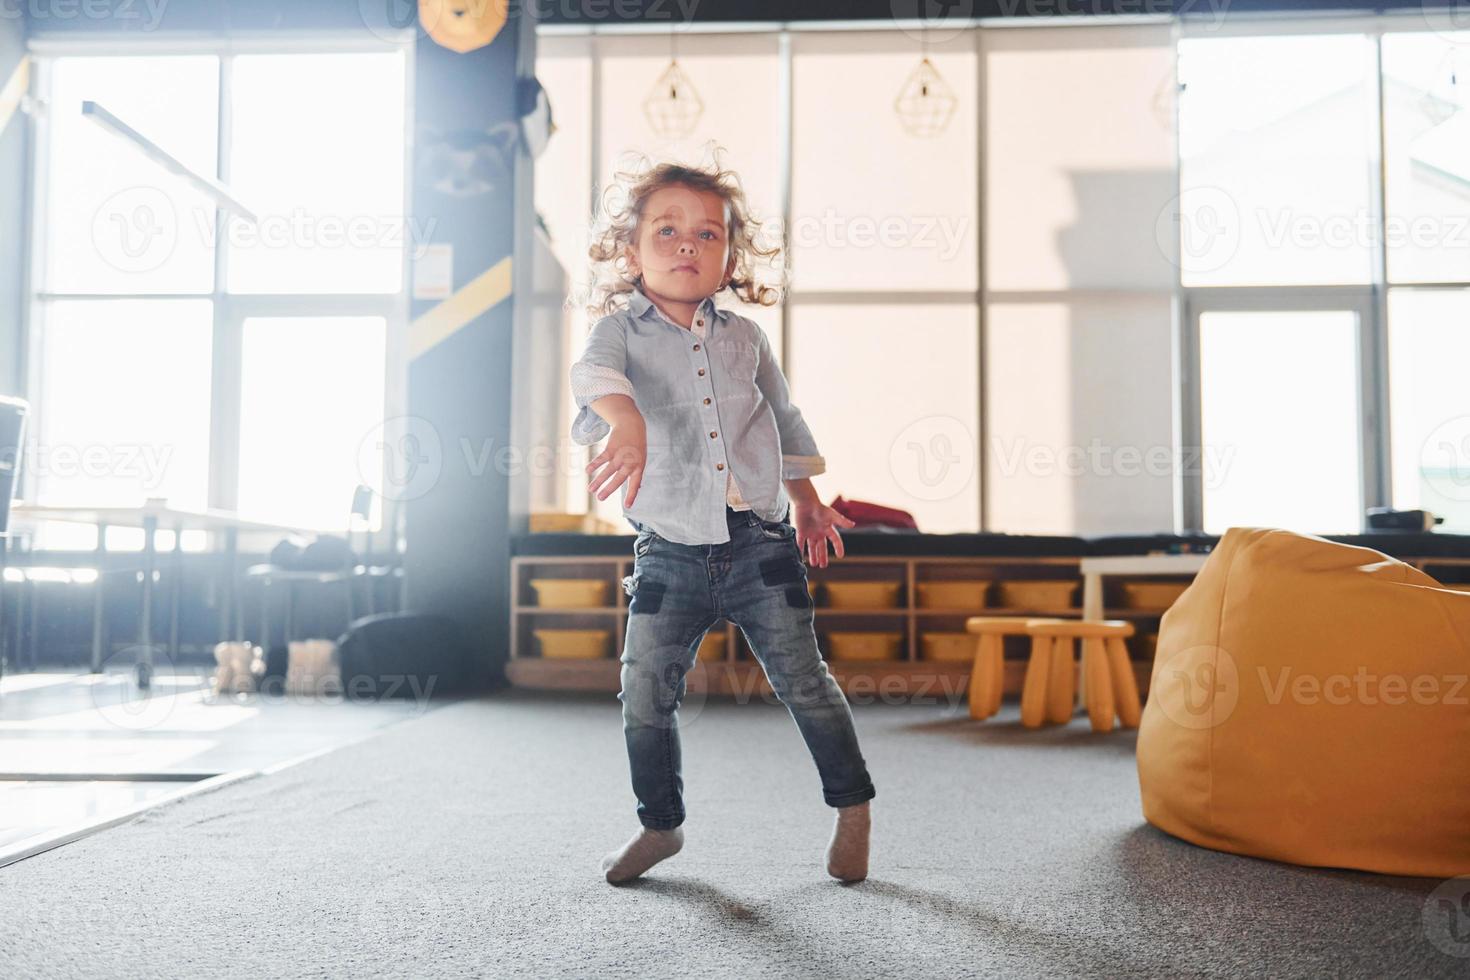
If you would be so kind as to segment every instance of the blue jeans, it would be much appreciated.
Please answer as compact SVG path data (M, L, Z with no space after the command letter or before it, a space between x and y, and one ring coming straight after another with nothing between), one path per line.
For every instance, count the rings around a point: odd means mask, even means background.
M741 630L763 668L775 695L788 708L819 771L825 803L836 808L873 799L875 791L857 740L849 704L818 651L806 568L789 519L768 523L750 512L726 508L731 541L716 544L686 545L666 540L640 524L634 547L634 571L622 583L630 598L619 695L638 817L650 829L671 829L685 821L677 713L686 692L685 674L694 666L697 647L708 629L727 618Z

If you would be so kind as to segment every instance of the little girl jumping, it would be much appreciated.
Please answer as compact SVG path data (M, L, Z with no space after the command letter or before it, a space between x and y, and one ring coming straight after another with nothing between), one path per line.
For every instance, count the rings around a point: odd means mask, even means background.
M839 558L846 554L838 529L855 523L821 502L810 479L826 467L763 331L754 321L715 306L713 297L727 289L750 304L773 305L778 291L755 280L753 262L779 252L759 246L737 176L729 170L666 164L623 177L624 200L610 205L592 243L594 325L570 376L578 412L571 434L577 444L608 443L586 468L599 500L625 486L622 513L636 531L633 573L623 583L630 599L621 673L623 727L641 830L601 862L608 882L627 882L682 849L685 814L677 714L699 643L713 624L728 618L742 631L779 700L788 708L817 766L825 802L837 811L825 857L828 873L842 881L867 877L872 784L858 743L849 704L819 653L805 565L827 566L829 543Z

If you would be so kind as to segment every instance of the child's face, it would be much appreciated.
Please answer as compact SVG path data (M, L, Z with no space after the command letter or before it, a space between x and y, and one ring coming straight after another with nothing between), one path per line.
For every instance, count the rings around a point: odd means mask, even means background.
M645 201L634 244L628 248L629 266L634 275L642 274L645 291L676 302L697 303L717 292L731 272L724 199L714 192L698 191L682 185L670 185L654 192Z

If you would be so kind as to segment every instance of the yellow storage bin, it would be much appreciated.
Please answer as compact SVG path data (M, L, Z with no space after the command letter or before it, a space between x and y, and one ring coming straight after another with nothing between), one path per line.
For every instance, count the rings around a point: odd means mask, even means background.
M832 631L827 634L830 647L830 659L841 661L877 661L898 659L900 646L904 638L903 632L873 631Z
M979 638L976 634L965 632L943 632L935 631L921 633L921 653L924 660L937 661L973 663Z
M529 515L528 526L530 533L592 533L595 516L584 513L534 512Z
M852 609L868 609L891 608L896 606L901 583L896 581L828 581L824 583L829 608Z
M555 629L546 628L532 630L539 643L542 657L549 659L598 659L606 656L611 631L604 629Z
M546 579L536 578L529 581L536 593L537 605L558 608L604 607L608 605L611 583L604 579Z
M717 627L708 632L697 650L697 661L704 662L721 661L725 659L727 644L727 633L723 627Z
M1160 582L1128 581L1121 584L1125 602L1131 608L1164 610L1172 606L1188 587L1189 582Z
M1058 580L1016 580L1000 582L998 587L1000 603L1004 608L1044 611L1071 609L1077 586L1076 581Z
M916 583L917 603L920 608L932 608L978 610L986 608L991 581L987 580L949 580Z

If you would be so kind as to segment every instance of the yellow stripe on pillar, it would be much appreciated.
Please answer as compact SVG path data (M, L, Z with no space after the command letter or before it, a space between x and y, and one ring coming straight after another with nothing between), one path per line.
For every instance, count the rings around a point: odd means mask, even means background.
M4 131L29 88L30 66L30 59L27 54L21 58L0 92L0 132Z
M510 296L512 291L512 258L506 257L438 305L413 321L409 333L409 358L416 359L446 340L460 329Z

